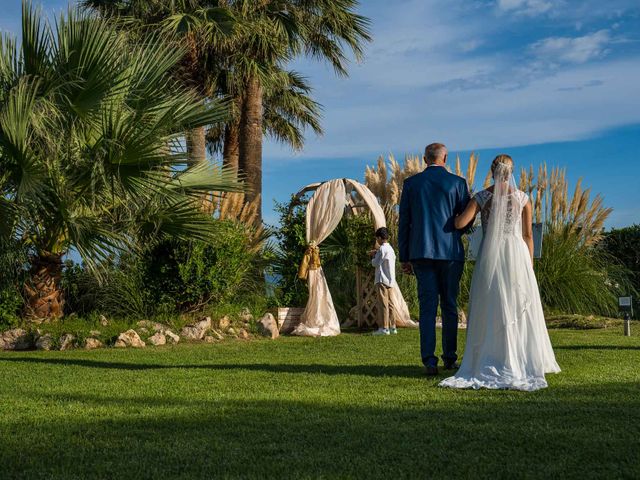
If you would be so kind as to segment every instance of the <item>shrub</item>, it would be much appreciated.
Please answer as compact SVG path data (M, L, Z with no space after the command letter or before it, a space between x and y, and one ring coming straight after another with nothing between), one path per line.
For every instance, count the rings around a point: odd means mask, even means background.
M356 305L357 300L356 281L357 268L372 269L368 252L373 248L375 240L374 235L375 231L371 217L367 215L351 216L344 217L338 226L320 247L323 265L338 317L342 320L346 320L352 307Z
M616 316L618 312L617 297L631 287L627 270L606 252L600 245L585 245L581 237L564 229L554 230L549 227L543 242L542 258L536 260L535 268L543 304L546 310L565 313L584 314L595 314L609 316Z
M28 255L26 250L18 242L11 239L0 242L0 327L12 327L17 325L20 321L20 316L24 302L21 292L25 280L27 276Z
M151 300L152 304L169 306L179 311L199 311L207 305L229 302L243 293L264 289L263 266L262 251L252 252L250 242L243 225L233 221L217 221L215 238L211 242L197 241L166 241L158 243L141 257L141 281Z
M64 265L61 283L64 294L65 301L64 310L65 315L73 313L80 315L86 315L96 310L100 299L99 288L94 276L90 273L80 264L75 263L71 260L67 260ZM108 275L109 271L104 272Z
M572 329L579 330L587 330L607 328L621 325L621 320L611 318L591 315L586 316L575 314L561 314L559 315L548 315L546 319L548 328Z
M253 228L232 220L216 220L215 225L215 236L209 241L162 240L151 245L140 253L128 252L104 262L100 267L102 274L99 280L82 266L68 262L64 271L63 284L67 301L67 312L89 317L94 313L102 313L114 318L155 318L160 321L172 321L178 313L214 311L221 306L242 303L248 306L264 303L264 270L269 252L268 245L260 243L257 237L247 234L247 229Z
M306 304L308 297L308 290L305 282L298 279L298 268L303 258L306 247L306 233L305 218L307 201L303 199L299 200L293 197L288 204L276 203L275 209L280 218L280 227L276 229L274 233L277 243L273 265L274 282L276 286L275 296L278 304L282 306L297 307L302 307Z
M635 293L634 302L634 311L636 318L640 318L640 303L637 296L640 291L640 225L634 225L625 228L613 229L605 235L602 246L606 252L617 260L620 264L629 269L632 279L633 288L636 292L623 292L623 294L631 294Z
M345 216L335 230L320 246L322 265L338 316L342 320L346 319L349 311L356 303L356 283L355 279L357 266L366 268L371 266L366 252L373 247L373 225L371 219L365 215L358 216ZM280 214L280 227L275 233L278 243L274 268L277 283L276 296L280 305L304 307L308 297L307 283L298 279L298 268L306 250L306 211L307 199L292 199L288 205L277 204L276 209Z

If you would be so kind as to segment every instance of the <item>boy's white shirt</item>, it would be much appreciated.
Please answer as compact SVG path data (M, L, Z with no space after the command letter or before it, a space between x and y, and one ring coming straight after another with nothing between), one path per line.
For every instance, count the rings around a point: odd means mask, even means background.
M372 264L375 268L375 284L381 283L388 287L392 287L395 283L395 272L396 256L392 246L388 242L384 242L380 247L372 260Z

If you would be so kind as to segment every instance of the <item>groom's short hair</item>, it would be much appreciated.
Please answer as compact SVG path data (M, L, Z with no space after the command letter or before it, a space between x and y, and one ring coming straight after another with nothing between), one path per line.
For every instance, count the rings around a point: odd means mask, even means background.
M445 145L441 143L432 143L425 148L425 160L427 164L431 164L438 160L438 159L443 158L448 153Z

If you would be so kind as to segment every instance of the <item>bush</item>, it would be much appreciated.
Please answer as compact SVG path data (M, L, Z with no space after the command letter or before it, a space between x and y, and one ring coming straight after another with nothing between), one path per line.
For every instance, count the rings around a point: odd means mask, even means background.
M617 297L632 288L627 270L612 257L599 245L590 246L583 243L578 235L561 230L550 229L545 235L541 259L536 260L536 272L543 305L547 311L578 314L591 314L609 316L616 316L618 312Z
M629 227L617 229L613 229L605 235L602 245L605 251L630 271L634 292L627 292L622 294L635 294L634 301L634 312L636 318L640 318L640 302L637 297L640 290L640 225L634 225Z
M81 265L76 263L71 260L67 260L64 265L62 276L61 284L64 294L65 303L64 310L65 315L73 313L81 316L89 314L97 310L99 305L100 297L100 288L94 276Z
M621 320L598 316L590 315L587 316L574 314L562 314L558 315L548 315L546 319L548 328L583 330L602 329L612 327L617 327L621 325Z
M264 290L264 264L261 251L253 252L243 225L233 221L217 221L215 238L211 242L193 241L164 241L151 248L140 260L141 278L133 278L133 283L140 281L152 304L174 309L178 311L200 311L207 305L229 302L242 294Z
M298 279L298 268L303 258L306 247L306 230L305 221L307 200L298 200L293 197L288 204L276 203L275 208L280 218L280 227L275 230L274 235L277 241L277 245L273 265L274 282L276 286L275 293L276 301L280 306L295 307L305 307L308 297L308 290L305 282Z
M324 242L321 247L321 254L323 265L338 317L342 320L347 320L350 310L357 304L356 276L358 268L367 269L372 269L371 260L368 253L374 246L375 240L374 235L375 229L371 218L367 215L351 216L344 217L338 226Z
M17 325L20 321L20 316L24 303L21 291L27 276L28 256L28 252L19 242L12 240L7 241L3 241L0 246L0 327L12 327Z
M172 321L178 313L202 312L219 306L245 302L249 305L261 303L258 297L264 297L264 269L268 250L265 246L258 248L246 231L247 227L234 220L216 221L216 234L212 241L192 241L164 240L151 245L141 253L126 253L101 265L101 275L98 279L81 266L68 262L64 271L63 282L66 298L66 312L86 316L96 313L102 313L113 318L154 318L160 321Z

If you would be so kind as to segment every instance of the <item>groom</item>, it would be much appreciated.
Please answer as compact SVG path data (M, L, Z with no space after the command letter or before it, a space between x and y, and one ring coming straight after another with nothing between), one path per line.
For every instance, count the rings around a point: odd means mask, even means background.
M434 143L426 147L425 160L428 166L424 171L405 180L400 204L399 233L399 258L404 273L414 273L417 280L420 311L420 343L422 360L428 375L438 375L438 359L435 355L436 339L435 323L439 302L442 315L442 343L444 367L449 370L457 368L456 360L458 320L457 299L465 258L465 254L461 239L462 233L454 227L454 218L465 209L470 197L466 180L449 172L446 168L448 153L444 144Z

